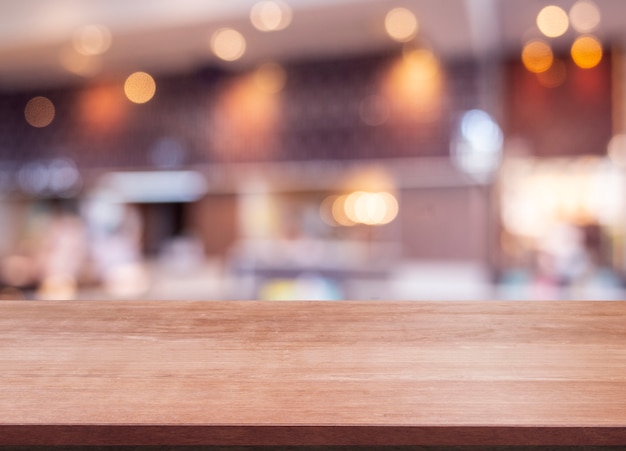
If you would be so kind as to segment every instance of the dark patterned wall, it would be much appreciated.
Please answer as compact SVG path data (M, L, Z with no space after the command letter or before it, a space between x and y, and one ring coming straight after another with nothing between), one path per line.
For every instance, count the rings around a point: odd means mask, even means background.
M0 94L0 161L5 165L19 166L29 161L64 156L73 159L79 167L172 167L198 163L241 161L383 158L431 155L444 155L448 153L451 122L454 112L477 106L476 72L471 64L450 65L441 71L437 86L432 88L428 79L419 78L390 82L390 70L401 59L401 55L379 55L352 59L286 64L286 83L281 93L247 96L246 74L207 69L191 74L156 79L158 92L150 102L139 105L130 103L123 95L123 80L103 80L70 88ZM55 120L45 128L34 128L24 120L24 107L30 98L41 95L48 97L56 107ZM390 83L406 83L401 91L388 89ZM430 96L429 111L419 102Z
M566 54L562 59L565 69L563 81L557 86L542 84L539 77L529 72L517 61L510 63L507 67L506 84L509 88L505 99L506 111L505 133L510 138L519 138L523 139L528 152L541 157L553 157L594 154L599 155L606 154L607 145L612 135L612 80L610 54L605 52L602 62L592 69L579 69Z

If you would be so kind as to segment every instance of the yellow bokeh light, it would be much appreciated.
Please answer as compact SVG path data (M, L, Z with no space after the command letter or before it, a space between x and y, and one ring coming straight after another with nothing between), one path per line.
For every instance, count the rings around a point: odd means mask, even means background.
M242 57L246 49L246 41L242 34L235 30L230 28L223 28L218 30L212 35L211 42L211 49L217 57L225 61L234 61Z
M555 59L552 65L547 71L543 72L537 74L537 78L541 85L548 88L555 88L561 85L565 82L567 75L567 69L565 63L561 60Z
M401 42L406 42L412 39L416 34L418 30L418 21L414 14L409 10L405 8L395 8L388 12L385 18L385 28L390 37L395 40Z
M79 53L86 56L103 54L110 48L112 41L111 33L108 28L102 25L86 25L75 32L73 39L74 48Z
M383 82L384 97L389 101L391 115L405 120L426 122L435 120L441 116L445 92L444 87L444 75L437 57L430 51L426 49L417 49L406 53L400 58L393 62Z
M280 92L283 88L286 82L287 75L282 66L274 63L265 63L257 68L254 75L255 76L255 80L260 89L266 92L274 94Z
M534 40L527 43L522 50L522 61L527 70L536 73L546 72L552 65L554 59L552 50L548 44L539 40Z
M573 28L580 33L588 33L593 31L599 24L601 19L601 15L599 9L592 1L584 0L579 0L574 4L570 10L569 17Z
M369 225L382 225L387 224L394 220L398 213L398 205L397 201L393 195L387 192L375 192L355 191L344 198L342 203L345 216L353 223L357 223Z
M284 29L291 23L292 15L291 8L284 2L276 0L264 0L256 3L252 8L250 14L250 19L255 28L261 31L276 31Z
M546 36L552 38L562 36L567 30L569 26L569 21L567 13L561 8L555 5L551 5L543 8L539 13L536 20L536 23L540 31Z
M46 97L38 96L29 100L25 108L24 113L26 121L32 126L38 128L42 128L48 126L53 120L55 116L55 108L53 103Z
M601 43L593 36L585 35L587 36L582 36L576 39L572 45L571 50L571 55L576 65L577 65L581 68L586 69L592 68L598 65L602 59L603 52Z
M135 72L126 79L124 86L124 91L126 96L131 102L139 104L145 103L152 99L156 90L156 85L154 79L148 74L144 72Z

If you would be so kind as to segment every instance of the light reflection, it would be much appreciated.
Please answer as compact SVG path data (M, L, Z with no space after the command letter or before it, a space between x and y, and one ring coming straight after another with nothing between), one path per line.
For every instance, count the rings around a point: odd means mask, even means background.
M522 51L522 61L527 70L534 73L539 73L547 71L551 66L554 59L552 50L548 44L539 40L532 40L525 45Z
M552 38L562 36L567 30L569 26L569 22L567 13L559 7L554 5L550 5L543 8L539 13L536 20L537 25L540 31L546 36Z
M255 28L261 31L277 31L285 29L291 22L292 16L291 8L284 2L277 0L265 0L256 3L252 8L250 14L250 19Z
M124 86L124 91L128 99L133 103L142 104L147 102L153 98L156 90L156 85L154 79L148 74L144 72L135 72L126 79Z
M42 128L48 126L54 120L55 114L55 108L53 103L47 98L42 96L38 96L29 100L25 107L24 113L26 121L32 126L38 128Z
M571 50L571 56L574 61L580 68L587 69L592 68L598 65L602 59L603 53L601 43L594 36L586 35L576 39L572 45Z
M212 35L210 44L212 50L217 57L225 61L235 61L242 57L246 49L246 41L242 34L235 30L230 28L223 28L218 30Z
M574 4L570 10L569 17L573 28L580 33L590 33L599 25L601 18L600 12L596 4L588 0L579 0Z
M406 42L414 38L418 30L418 22L416 17L411 11L405 8L395 8L388 12L385 18L385 29L391 38L399 42Z

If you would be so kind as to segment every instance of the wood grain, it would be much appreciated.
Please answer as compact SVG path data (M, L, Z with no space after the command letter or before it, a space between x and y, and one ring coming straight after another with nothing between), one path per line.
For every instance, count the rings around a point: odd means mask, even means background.
M0 302L0 445L9 445L457 445L626 445L626 302L255 302L174 302L160 301L44 302Z

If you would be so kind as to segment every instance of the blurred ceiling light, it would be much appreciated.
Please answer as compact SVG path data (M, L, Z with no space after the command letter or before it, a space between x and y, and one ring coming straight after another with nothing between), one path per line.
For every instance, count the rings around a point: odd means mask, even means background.
M534 73L539 73L547 71L551 66L554 59L552 50L548 44L539 40L532 40L525 45L522 51L522 61L527 70Z
M283 89L286 82L287 74L283 67L274 63L265 63L258 67L254 74L255 80L259 88L264 91L273 94L280 92Z
M539 13L536 20L536 23L540 31L546 36L552 38L562 36L567 30L569 26L568 14L560 7L554 5L550 5L543 8Z
M246 49L246 41L242 34L235 30L230 28L222 28L213 33L210 44L212 50L217 57L225 61L234 61L242 57Z
M75 32L73 38L74 47L77 52L85 56L98 55L105 53L111 47L112 39L111 34L108 28L102 25L92 24L81 27Z
M38 128L42 128L48 126L53 120L55 116L55 108L52 102L47 97L38 96L29 100L25 108L24 113L26 121L32 126Z
M579 0L574 4L570 10L569 17L573 28L580 33L587 33L591 32L599 25L601 18L600 12L596 4L588 0Z
M250 14L250 19L255 28L261 31L277 31L285 29L291 22L292 16L291 8L284 2L277 0L264 0L256 3L252 8Z
M552 65L547 71L543 72L537 74L537 78L541 85L548 88L555 88L562 85L565 81L567 77L567 71L565 63L559 59L555 59Z
M94 76L102 70L102 59L99 55L87 56L81 54L77 52L72 48L66 48L61 53L59 59L61 66L70 73L84 77L90 77Z
M608 145L608 155L611 161L616 165L622 168L626 169L626 134L622 133L616 135L612 137Z
M574 61L580 68L587 69L592 68L598 65L602 59L603 53L602 46L598 39L590 35L584 35L586 36L581 36L574 41L571 48L571 56Z
M155 94L156 86L154 79L148 74L144 72L135 72L126 79L124 86L124 91L127 98L133 103L142 104L151 100Z
M385 28L390 37L395 40L401 42L406 42L414 38L418 30L418 21L414 14L409 10L405 8L395 8L388 12L385 18Z

